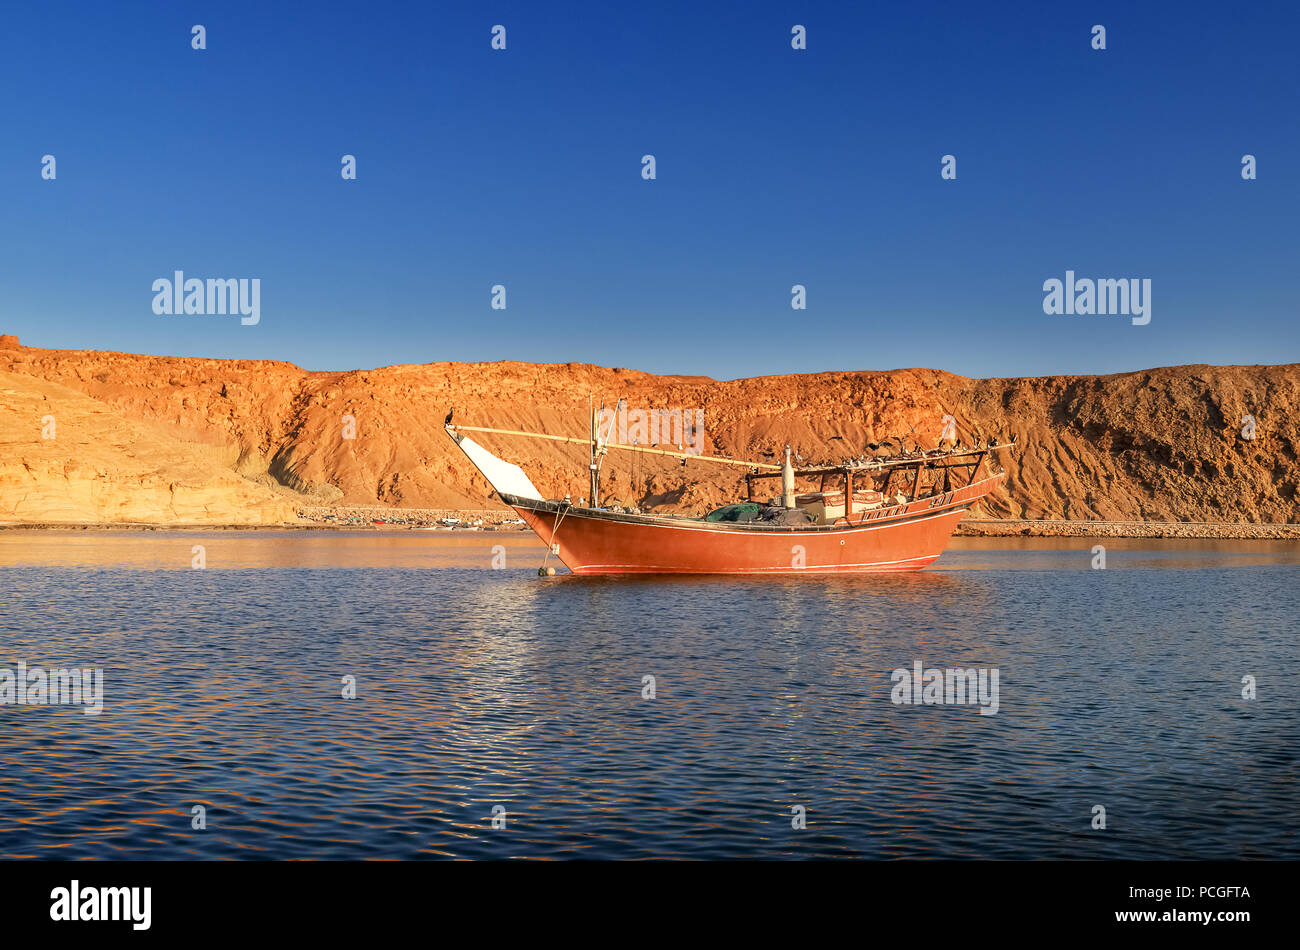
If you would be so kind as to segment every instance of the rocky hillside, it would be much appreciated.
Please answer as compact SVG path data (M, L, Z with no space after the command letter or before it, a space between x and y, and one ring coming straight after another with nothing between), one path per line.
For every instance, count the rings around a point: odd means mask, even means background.
M309 372L284 362L222 360L28 348L0 336L0 520L130 520L126 512L154 511L158 520L202 518L222 521L279 520L288 501L435 508L485 506L490 489L444 434L441 422L452 405L459 423L585 436L589 392L610 405L622 397L630 408L704 410L703 452L755 459L789 444L808 462L835 460L894 434L934 445L948 413L956 419L958 436L1018 435L1019 451L1002 455L1008 474L1004 489L985 504L987 513L1011 517L1122 520L1300 522L1296 493L1300 485L1300 366L1176 367L1113 375L975 380L929 369L825 373L720 381L577 364L439 363L342 372ZM613 452L604 466L611 498L663 510L700 511L731 498L741 485L737 472L712 465ZM521 464L546 495L585 495L585 448L488 436L483 443ZM59 420L58 446L41 439L41 418L51 413ZM89 500L107 479L115 502L93 505ZM1242 435L1246 415L1255 418L1254 438ZM178 478L171 467L202 463ZM64 431L84 434L82 442L63 441Z
M195 524L263 524L295 521L295 499L284 488L243 478L230 469L228 453L218 447L180 442L146 421L129 420L108 405L62 385L0 370L0 520L25 522Z

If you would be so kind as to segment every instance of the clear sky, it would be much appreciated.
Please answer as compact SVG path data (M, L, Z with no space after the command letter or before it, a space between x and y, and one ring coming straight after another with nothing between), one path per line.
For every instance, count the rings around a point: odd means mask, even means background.
M677 3L646 3L10 3L0 43L0 329L33 346L288 360L318 370L446 360L576 361L727 378L782 372L932 366L974 376L1109 372L1180 363L1300 362L1296 284L1300 274L1300 7L1294 3ZM1126 316L1046 316L1042 283L1069 270L1081 277L1151 279L1151 323L1134 327ZM261 279L261 320L154 314L152 283L180 268L188 277ZM807 287L807 310L791 310L792 285ZM1258 179L1242 180L1242 155L1256 155ZM790 48L794 24L807 27L807 50ZM356 156L357 180L340 177L342 155ZM942 155L956 156L956 180L940 178ZM490 308L492 285L506 286L506 310ZM506 26L506 50L491 50L493 25ZM206 50L191 49L192 25L206 27ZM1106 50L1092 49L1092 25L1106 26ZM657 179L642 179L642 155L655 155ZM41 178L45 154L55 156L56 179Z

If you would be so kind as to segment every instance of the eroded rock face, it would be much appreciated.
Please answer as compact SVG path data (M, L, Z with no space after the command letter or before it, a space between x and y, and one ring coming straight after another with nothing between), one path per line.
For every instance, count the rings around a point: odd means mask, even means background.
M1296 493L1300 485L1300 366L1178 367L1115 375L975 380L934 370L823 373L722 381L575 364L543 365L519 363L405 365L347 372L308 372L285 362L219 360L25 348L8 338L0 350L0 370L61 387L94 401L107 424L148 426L164 442L188 447L254 489L277 483L307 494L314 503L477 509L490 504L490 488L444 434L441 422L452 405L460 423L585 437L589 392L612 407L622 397L630 408L704 410L703 453L751 459L780 454L787 442L807 463L838 460L895 434L933 447L950 413L962 438L1018 435L1019 449L1002 455L1008 475L1004 488L986 503L986 512L1017 517L1124 520L1300 522ZM607 501L697 513L736 498L744 489L739 469L611 451L602 468ZM484 444L522 466L546 496L586 496L586 448L484 435ZM88 447L50 458L78 473L71 482L110 478L159 490L124 452L98 461ZM17 460L6 455L0 515L17 509L17 473L31 457L31 441ZM13 419L22 386L6 384L13 393L0 397L0 418ZM182 492L178 504L187 511L205 507ZM1244 437L1245 415L1255 418L1254 439Z
M0 520L22 522L192 524L275 524L296 521L295 506L290 498L236 474L213 447L181 443L146 423L130 421L113 408L63 385L0 370Z

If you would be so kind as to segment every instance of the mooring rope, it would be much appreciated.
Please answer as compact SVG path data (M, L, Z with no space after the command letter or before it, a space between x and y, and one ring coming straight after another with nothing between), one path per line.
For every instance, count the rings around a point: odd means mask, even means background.
M559 527L570 509L573 507L571 502L565 501L560 503L559 513L552 531L551 542L548 544L542 565L539 568L539 575L544 575L547 568L547 562L550 556L554 551L556 545L555 538L558 532Z

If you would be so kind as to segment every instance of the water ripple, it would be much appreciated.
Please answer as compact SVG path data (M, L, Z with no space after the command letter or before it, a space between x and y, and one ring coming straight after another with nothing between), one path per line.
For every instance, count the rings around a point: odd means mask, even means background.
M0 569L0 666L103 667L106 705L98 717L73 707L0 705L0 839L4 857L85 859L448 858L1300 858L1295 666L1300 570L1294 563L1089 569L1060 565L1012 570L987 551L946 554L947 571L905 576L741 580L536 578L533 570L270 568L196 571L22 566ZM974 707L893 705L889 673L918 659L928 666L998 668L1000 712L982 717ZM1255 675L1260 698L1242 700L1240 678ZM207 830L191 828L193 805L206 807ZM1106 807L1107 830L1091 829L1093 806ZM807 829L790 827L794 805L807 808ZM356 677L357 698L342 698L342 677ZM656 699L642 699L643 676L655 677ZM505 828L493 829L495 806L505 809Z

